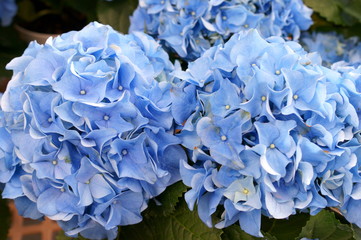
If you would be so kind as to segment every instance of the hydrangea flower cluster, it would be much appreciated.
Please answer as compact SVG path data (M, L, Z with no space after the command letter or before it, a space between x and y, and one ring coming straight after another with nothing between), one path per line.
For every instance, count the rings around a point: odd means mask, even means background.
M81 234L92 239L115 239L118 226L139 223L142 219L140 214L147 206L147 201L162 192L169 185L180 179L179 168L179 159L187 159L184 150L179 146L180 140L173 135L174 122L171 112L170 83L165 81L173 67L165 51L150 37L142 33L123 35L106 26L96 23L92 23L80 31L66 33L54 39L49 39L44 46L32 42L21 57L13 59L6 67L15 72L3 96L0 131L0 181L6 184L2 197L13 199L20 213L26 217L37 218L45 216L57 221L69 235Z
M275 36L282 36L286 38L297 40L299 38L301 30L307 30L312 23L311 16L312 10L305 6L301 0L191 0L139 0L139 6L135 11L131 19L130 31L143 31L161 40L162 44L166 47L175 52L182 58L188 60L195 60L203 52L214 44L220 43L228 39L233 34L245 29L254 28L258 29L264 37Z
M361 165L360 123L361 115L361 67L357 69L349 67L338 72L321 66L321 60L317 54L307 54L298 43L285 41L279 37L263 39L255 29L234 34L227 43L211 48L198 59L190 64L186 71L176 70L173 74L181 80L173 82L172 96L173 100L172 111L174 118L179 125L176 131L186 149L190 160L181 162L180 172L183 182L191 188L184 196L191 210L197 204L199 216L208 226L212 226L212 215L221 210L221 221L214 225L219 228L226 227L238 221L242 229L252 235L261 237L260 227L262 214L277 219L284 219L300 211L306 211L313 215L326 207L338 207L349 221L361 227L361 217L358 210L361 206L361 178L359 172Z
M345 38L343 35L332 32L325 33L317 32L312 33L304 32L300 40L305 49L310 52L317 52L321 55L323 62L324 66L330 66L335 63L342 61L347 65L351 65L356 67L361 65L361 43L358 37Z
M15 15L17 11L17 6L15 0L0 0L0 22L2 26L8 26L11 24L12 20Z

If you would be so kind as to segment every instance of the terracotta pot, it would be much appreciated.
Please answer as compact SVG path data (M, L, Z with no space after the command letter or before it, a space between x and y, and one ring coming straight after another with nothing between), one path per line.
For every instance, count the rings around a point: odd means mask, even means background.
M5 91L7 86L7 82L8 83L10 79L5 77L0 77L0 93L6 92Z
M24 28L16 24L14 26L17 31L18 31L20 38L24 41L29 42L35 40L40 44L44 44L49 37L55 37L59 35L60 34L48 34L35 32Z

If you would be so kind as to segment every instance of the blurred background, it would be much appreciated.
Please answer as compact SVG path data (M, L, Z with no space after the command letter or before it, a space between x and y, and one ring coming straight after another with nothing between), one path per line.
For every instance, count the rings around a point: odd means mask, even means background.
M4 0L0 0L0 10L13 16L11 24L7 23L0 23L0 92L4 92L7 83L13 72L5 70L5 66L10 60L22 54L30 41L35 39L40 43L44 41L50 36L55 36L73 30L79 30L92 21L98 21L102 23L111 25L113 28L121 32L126 33L129 26L129 17L138 4L138 0L118 0L114 1L98 0ZM15 1L17 9L12 8L11 3Z

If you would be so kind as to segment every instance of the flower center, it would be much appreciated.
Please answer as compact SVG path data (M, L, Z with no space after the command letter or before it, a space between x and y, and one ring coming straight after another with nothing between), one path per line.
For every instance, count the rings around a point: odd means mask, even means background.
M266 96L262 96L261 99L263 102L267 100L267 97Z
M276 70L275 74L276 72L276 75L280 75L281 74L280 70Z
M222 20L225 20L223 21L227 20L227 16L222 16Z
M248 28L250 26L248 24L244 24L244 28Z
M247 195L249 194L249 190L245 188L244 187L243 192L246 196Z
M125 149L122 150L122 155L127 155L128 153L129 152Z
M53 120L50 116L47 121L50 123L54 122L53 121Z
M118 88L119 91L122 91L123 90L123 86L119 85Z
M293 94L293 99L296 100L300 97L296 94L294 96Z
M111 118L107 115L104 115L103 119L106 121L107 121Z
M226 105L225 108L227 110L231 109L230 108L230 105Z
M57 160L53 160L52 163L53 165L57 165L58 161L57 163Z
M63 188L60 189L61 192L65 192L65 189Z
M272 143L272 145L271 143L269 147L272 149L274 149L276 147L275 144Z
M224 135L222 135L221 138L222 141L226 141L227 139L228 138Z
M81 95L85 95L86 93L86 91L85 90L81 90L80 93Z

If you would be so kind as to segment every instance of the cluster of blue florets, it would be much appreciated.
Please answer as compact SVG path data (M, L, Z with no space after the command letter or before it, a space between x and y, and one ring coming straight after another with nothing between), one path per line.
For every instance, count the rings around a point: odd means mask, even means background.
M361 43L359 37L354 37L346 38L342 35L334 32L314 32L312 33L304 32L300 40L303 46L307 51L312 52L317 52L322 57L323 65L326 66L330 66L333 64L337 63L337 65L351 65L356 67L361 65Z
M115 238L118 226L138 223L142 220L141 213L147 206L147 201L165 190L167 186L179 180L179 159L186 158L183 149L179 146L180 140L173 135L173 119L170 108L171 102L170 90L171 86L167 81L169 72L174 68L165 51L151 38L143 33L123 35L106 26L96 23L92 23L79 32L70 32L54 39L49 39L45 45L31 43L22 56L11 61L6 67L15 72L1 101L0 150L0 181L6 184L2 197L13 199L20 213L26 217L37 218L45 216L57 221L69 235L81 234L92 239Z
M17 6L15 0L0 0L0 25L3 26L9 26L11 23L17 11Z
M214 45L227 40L231 35L240 31L255 28L259 30L262 36L266 37L273 36L282 36L288 39L298 40L301 30L307 30L312 23L311 16L312 10L305 6L301 0L246 0L242 1L234 0L139 0L139 6L132 16L130 31L143 31L160 40L164 46L178 54L182 58L188 60L194 60L198 57L207 49Z
M312 22L310 17L311 11L299 0L139 0L139 6L132 16L131 35L123 35L104 25L92 23L79 32L70 32L49 40L43 45L32 42L22 56L11 61L6 67L14 72L6 92L0 98L0 182L5 183L3 197L13 199L21 215L33 218L48 217L58 222L68 235L74 236L79 233L91 239L115 239L118 226L139 223L142 219L141 212L147 208L148 201L163 192L170 185L181 179L190 189L184 196L190 209L197 205L199 216L209 226L226 227L238 221L242 229L248 233L260 237L261 215L279 219L284 219L300 211L315 214L327 207L337 207L350 222L361 226L361 216L357 213L361 206L361 84L361 46L356 38L345 39L335 34L327 35L321 34L303 35L301 42L308 51L321 53L308 53L297 42L284 40L299 39L301 30L306 30ZM197 59L184 70L178 62L174 65L169 61L169 56L154 39L135 30L144 31L156 37L165 48L176 53L184 60ZM213 223L211 217L222 209L221 221Z
M325 207L338 207L349 221L361 225L361 218L355 209L361 206L361 178L358 171L361 166L360 122L361 110L361 69L346 68L335 71L321 66L319 57L314 54L306 54L298 44L275 37L264 40L255 29L235 34L227 43L212 48L205 52L203 56L191 63L186 71L176 70L175 74L181 81L174 83L172 112L179 127L177 136L182 139L182 144L188 151L189 161L182 161L180 170L183 182L191 188L184 196L191 210L197 204L199 216L208 226L212 226L212 215L221 205L224 211L221 221L214 226L221 228L228 226L238 221L242 229L248 233L260 237L261 214L274 218L283 219L300 211L305 211L315 214Z

